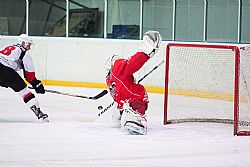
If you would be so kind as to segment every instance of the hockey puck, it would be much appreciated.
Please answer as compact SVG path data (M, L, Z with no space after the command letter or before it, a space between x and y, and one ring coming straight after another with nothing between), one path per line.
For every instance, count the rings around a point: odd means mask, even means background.
M102 106L98 106L98 110L102 110L104 108Z

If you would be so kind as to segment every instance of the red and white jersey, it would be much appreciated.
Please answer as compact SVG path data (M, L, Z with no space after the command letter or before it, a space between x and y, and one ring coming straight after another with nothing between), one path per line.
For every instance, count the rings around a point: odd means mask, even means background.
M30 82L31 81L34 79L35 79L35 70L34 66L33 61L30 54L24 48L19 45L10 45L12 46L7 46L1 49L0 52L0 63L15 70L16 71L24 70L24 76L26 79L26 80Z
M118 103L118 108L122 108L123 104L126 102L130 103L136 100L140 100L144 103L148 103L149 102L147 93L145 89L142 85L135 83L135 80L133 74L137 71L149 60L149 56L142 52L137 52L136 54L132 56L128 59L120 59L116 60L112 69L106 79L106 82L108 86L109 91L114 101Z

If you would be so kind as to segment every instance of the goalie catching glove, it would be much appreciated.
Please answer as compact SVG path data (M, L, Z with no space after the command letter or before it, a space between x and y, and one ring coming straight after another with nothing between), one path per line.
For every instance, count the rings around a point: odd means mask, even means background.
M140 48L139 49L146 54L151 58L152 58L159 49L162 39L162 38L161 34L157 31L149 31L145 33L143 37L143 42Z

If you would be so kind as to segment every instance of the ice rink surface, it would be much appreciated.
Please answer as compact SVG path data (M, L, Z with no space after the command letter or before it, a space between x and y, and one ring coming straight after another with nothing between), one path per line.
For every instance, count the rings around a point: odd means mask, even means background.
M84 166L93 167L189 167L250 167L250 137L244 136L233 136L233 125L212 123L183 123L179 124L163 125L163 104L164 98L162 94L149 94L150 102L149 108L147 112L148 128L148 134L144 136L137 136L127 135L121 132L119 128L115 127L111 121L112 111L109 110L98 118L97 114L101 111L96 108L100 105L107 106L113 101L108 95L98 100L91 100L48 93L44 95L36 95L39 101L42 111L49 115L50 123L40 123L32 112L27 107L19 96L10 89L0 88L0 167L80 167ZM94 96L103 90L100 89L60 87L46 86L46 88L60 91L89 96Z

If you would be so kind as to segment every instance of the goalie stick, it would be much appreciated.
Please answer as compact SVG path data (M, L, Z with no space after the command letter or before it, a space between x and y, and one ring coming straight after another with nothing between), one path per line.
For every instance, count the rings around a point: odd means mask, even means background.
M139 78L138 83L139 83L143 80L150 74L164 63L165 61L164 60L162 61L157 65L150 71L146 74L140 79ZM98 106L98 110L99 108L102 109L102 111L98 113L98 117L99 117L114 105L115 102L113 100L113 102L103 109L103 107L102 106Z
M157 65L150 71L146 74L139 80L138 79L138 83L139 83L143 80L150 74L160 66L165 62L164 60L162 61Z
M58 91L54 90L45 89L45 92L53 93L63 95L74 97L83 98L87 99L96 100L102 97L108 93L108 91L106 90L104 90L95 96L92 97L90 96L77 95L63 92ZM33 87L29 87L27 88L34 89Z

